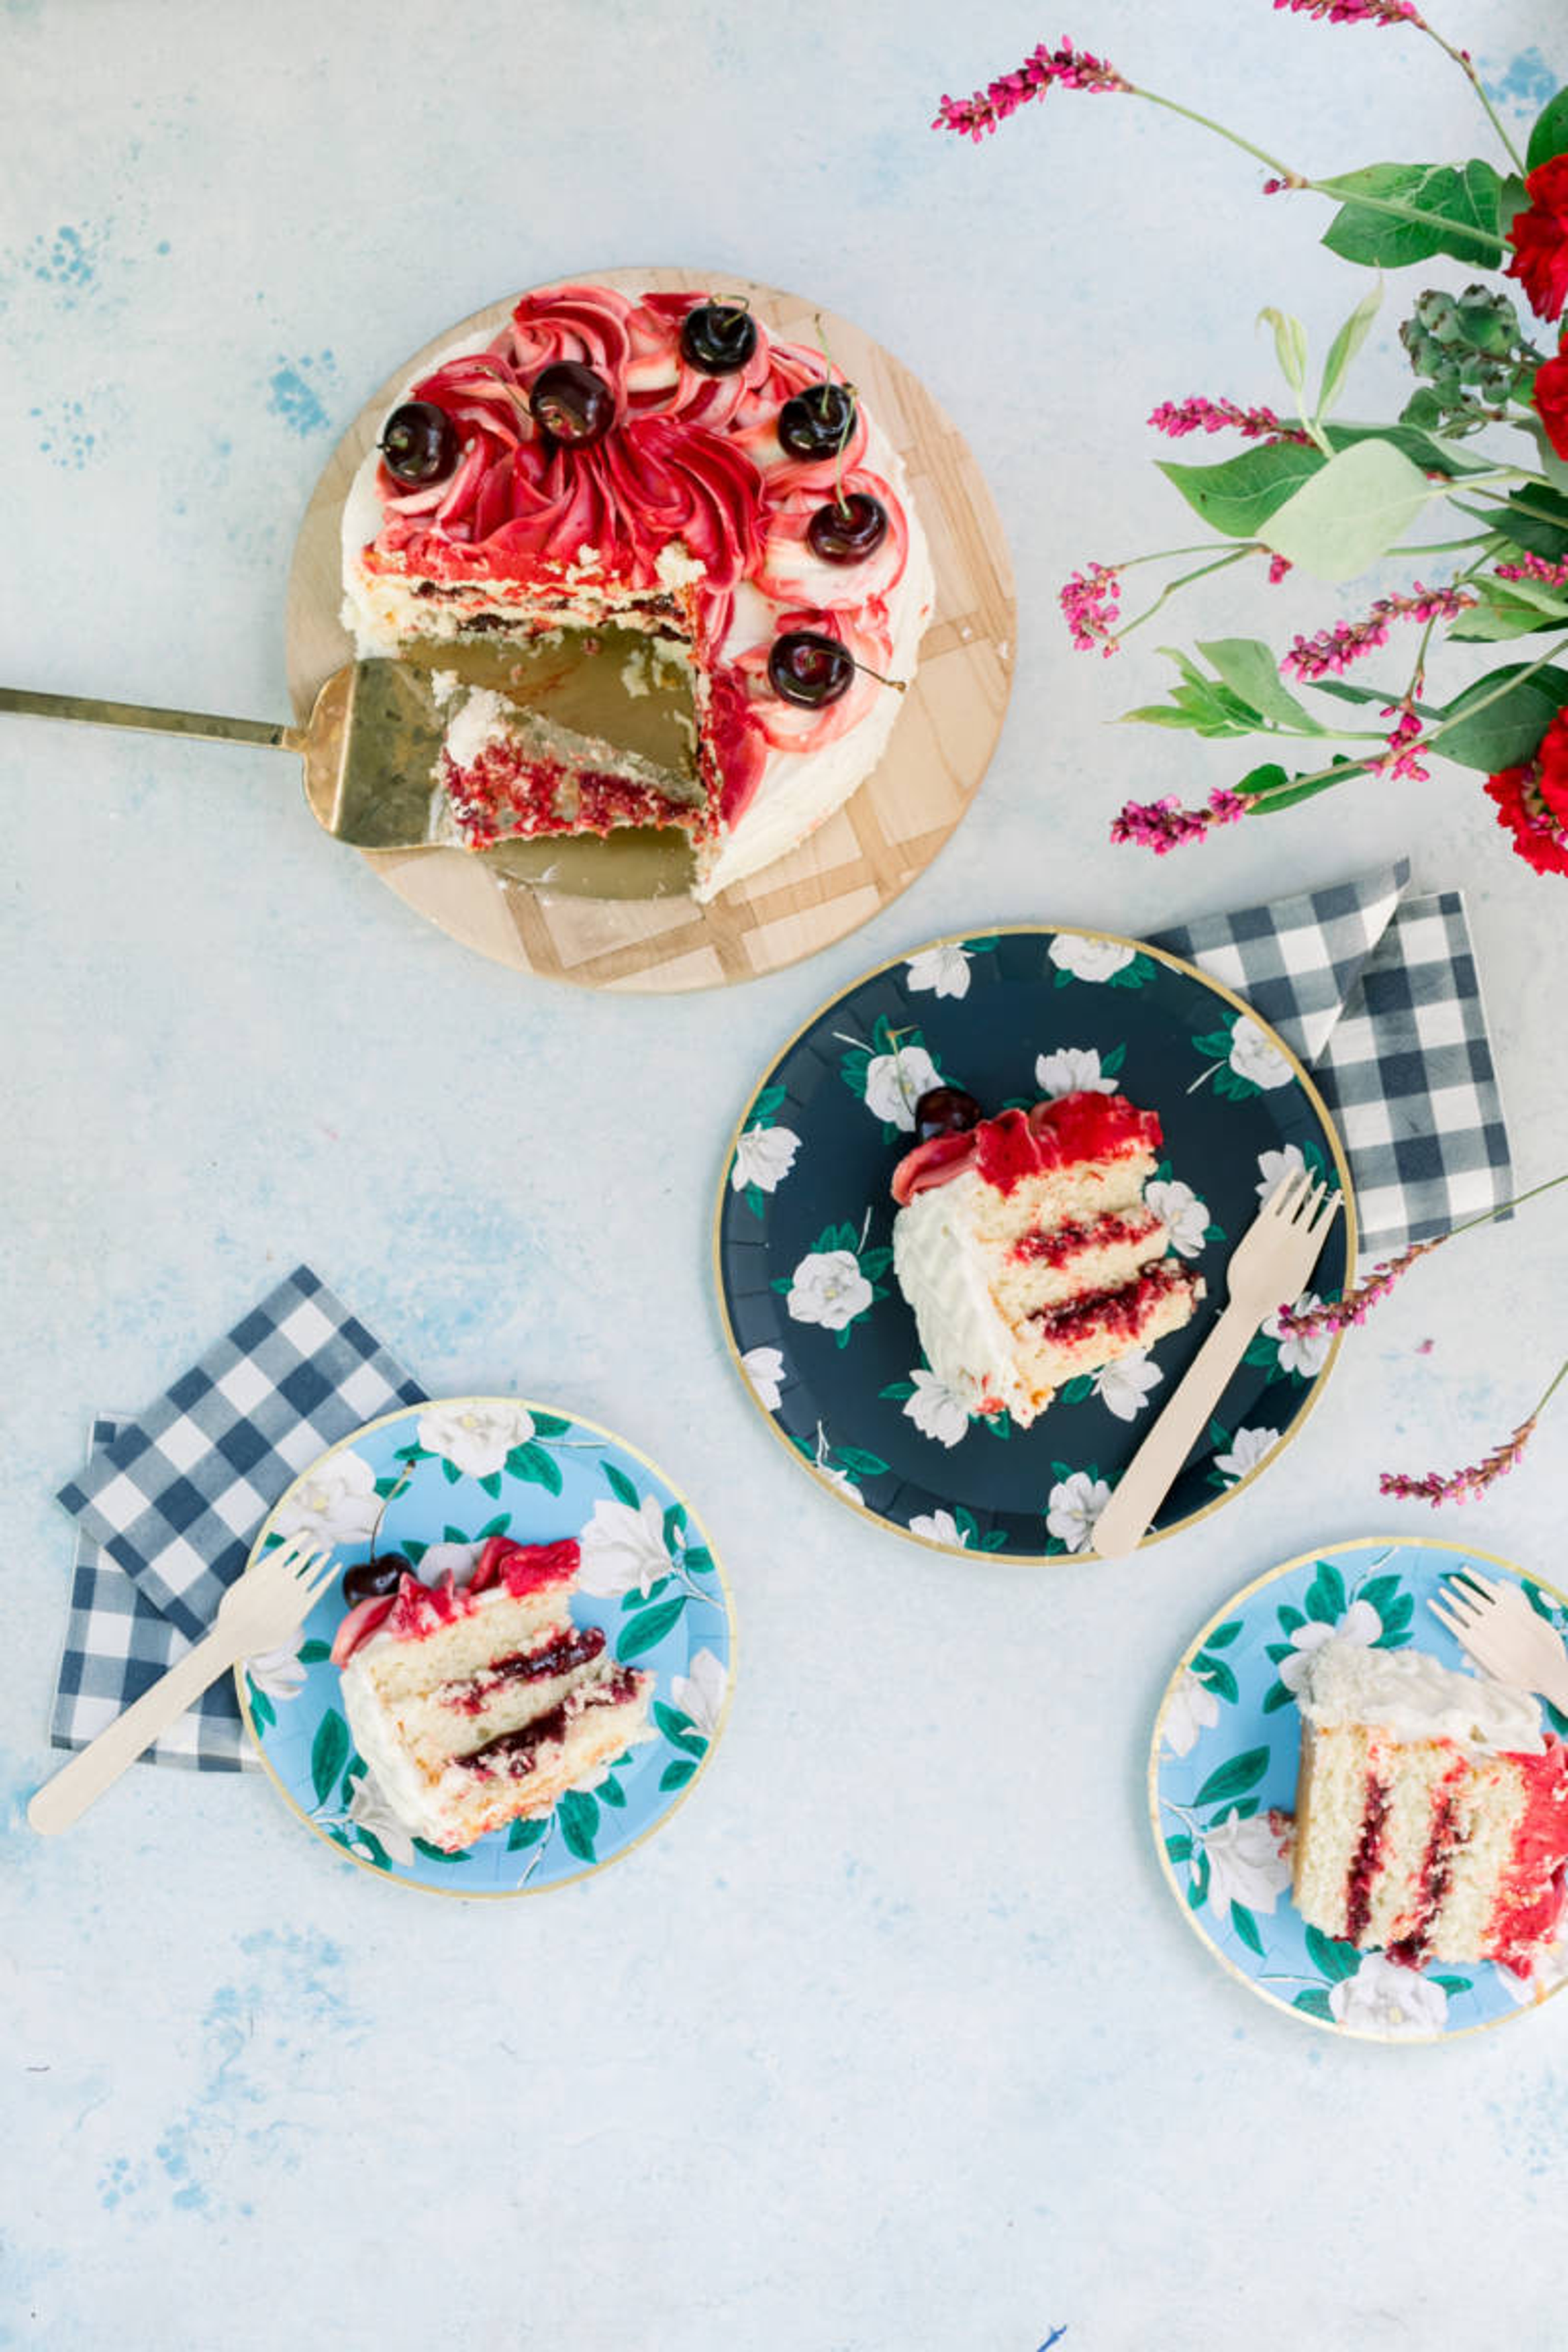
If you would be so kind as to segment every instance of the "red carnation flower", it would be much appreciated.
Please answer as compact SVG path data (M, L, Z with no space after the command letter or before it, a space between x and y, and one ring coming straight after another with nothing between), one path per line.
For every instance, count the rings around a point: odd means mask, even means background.
M1560 457L1568 458L1568 355L1560 355L1545 362L1535 373L1531 397L1552 446Z
M1555 156L1529 173L1524 183L1531 208L1515 215L1507 236L1514 250L1505 273L1520 279L1534 311L1543 319L1556 320L1568 299L1568 155Z
M1499 823L1512 833L1514 849L1539 874L1568 874L1568 709L1563 709L1552 720L1531 761L1489 777L1484 789L1498 805Z

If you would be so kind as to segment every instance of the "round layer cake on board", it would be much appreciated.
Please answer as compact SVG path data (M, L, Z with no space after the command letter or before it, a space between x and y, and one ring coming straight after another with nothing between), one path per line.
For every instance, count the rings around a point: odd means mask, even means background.
M468 944L507 963L592 986L675 991L750 978L799 959L867 920L921 871L962 815L989 761L1006 701L1014 636L1013 587L999 522L968 450L912 376L848 322L762 286L651 268L583 274L617 292L742 297L771 338L812 352L830 349L835 373L856 384L880 435L888 478L903 484L931 545L935 604L908 693L878 687L872 733L891 728L886 755L844 804L795 848L728 886L705 907L689 898L690 861L678 834L530 844L549 852L549 880L522 881L495 870L491 854L449 848L367 854L367 863L406 899ZM355 650L341 622L343 504L399 396L452 350L480 348L509 324L516 296L437 336L373 398L330 461L302 526L289 593L290 692L302 713L324 677ZM753 839L769 832L759 799Z

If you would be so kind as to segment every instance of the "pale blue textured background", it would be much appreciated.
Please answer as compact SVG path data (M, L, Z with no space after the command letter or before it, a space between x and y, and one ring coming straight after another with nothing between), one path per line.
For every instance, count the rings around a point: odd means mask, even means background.
M1563 1347L1568 1247L1546 1214L1461 1243L1355 1339L1300 1445L1231 1511L1127 1566L1026 1574L899 1546L796 1475L740 1395L706 1288L709 1209L728 1124L776 1042L857 970L939 929L1046 917L1136 931L1410 850L1421 884L1467 884L1523 1177L1568 1162L1561 1052L1565 895L1510 858L1472 778L1352 791L1162 864L1105 844L1119 800L1230 777L1233 756L1103 724L1164 674L1147 639L1112 666L1070 654L1052 600L1073 566L1193 536L1142 425L1154 401L1194 391L1276 397L1259 305L1285 301L1323 343L1365 281L1320 251L1315 199L1258 200L1253 168L1182 123L1110 99L1053 97L981 153L925 129L941 90L964 91L1064 27L1021 0L794 10L601 2L578 8L15 0L0 10L0 338L5 356L4 676L26 684L284 715L281 607L292 535L321 464L366 391L442 324L531 279L641 259L701 262L821 294L911 362L969 434L1009 525L1022 597L1018 688L992 776L962 834L902 904L813 964L742 991L675 1003L595 999L526 982L450 945L318 835L281 760L10 723L0 732L7 838L5 1399L5 1778L19 1801L50 1763L42 1730L66 1592L69 1530L50 1502L97 1405L135 1406L298 1258L310 1258L435 1390L520 1387L625 1428L699 1498L739 1594L742 1681L723 1754L668 1833L599 1881L517 1908L424 1904L331 1864L262 1783L141 1770L58 1844L11 1821L5 1856L1 2344L47 2347L587 2347L587 2352L1031 2352L1059 2326L1066 2352L1238 2352L1256 2344L1556 2349L1565 2327L1548 2289L1567 2148L1568 2008L1436 2053L1342 2047L1267 2012L1215 1969L1176 1915L1148 1849L1142 1785L1150 1715L1186 1634L1233 1586L1317 1539L1434 1522L1377 1503L1375 1472L1470 1460L1527 1410ZM1414 37L1280 19L1259 0L1089 0L1068 29L1143 81L1217 109L1320 171L1486 142L1460 77ZM1562 1577L1564 1407L1524 1469L1446 1529ZM1489 0L1467 26L1521 124L1567 59L1555 0ZM1363 599L1248 583L1176 616L1170 634L1314 625ZM1353 409L1401 390L1391 325L1368 346Z

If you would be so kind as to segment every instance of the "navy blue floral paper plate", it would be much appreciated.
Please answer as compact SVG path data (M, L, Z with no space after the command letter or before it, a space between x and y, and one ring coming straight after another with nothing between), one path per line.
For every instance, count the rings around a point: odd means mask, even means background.
M1181 1377L1224 1304L1226 1256L1282 1175L1298 1165L1337 1182L1345 1197L1308 1296L1338 1296L1354 1255L1354 1213L1348 1167L1327 1111L1296 1056L1241 999L1178 957L1108 933L1028 927L935 940L865 975L813 1016L771 1066L741 1116L727 1152L713 1233L717 1286L729 1339L751 1393L777 1433L823 1484L904 1535L947 1550L983 1550L1029 1561L1086 1550L1098 1516L1159 1404ZM1120 1091L1162 1118L1164 1157L1147 1191L1181 1255L1203 1272L1208 1295L1189 1326L1156 1347L1068 1383L1028 1432L972 1415L923 1362L913 1318L891 1275L892 1169L913 1139L913 1104L939 1083L963 1086L990 1109L1086 1087ZM1339 1340L1281 1336L1271 1320L1260 1329L1145 1541L1201 1517L1250 1481L1299 1429L1333 1361Z

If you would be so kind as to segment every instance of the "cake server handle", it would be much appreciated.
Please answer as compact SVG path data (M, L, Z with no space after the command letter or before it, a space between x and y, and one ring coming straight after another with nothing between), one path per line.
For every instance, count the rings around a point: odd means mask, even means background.
M1094 1527L1089 1548L1102 1559L1117 1559L1131 1551L1142 1539L1207 1423L1262 1319L1233 1302L1225 1308L1126 1469Z
M205 713L0 687L0 712L89 723L120 729L140 730L169 735L241 743L304 752L306 733L289 725Z

